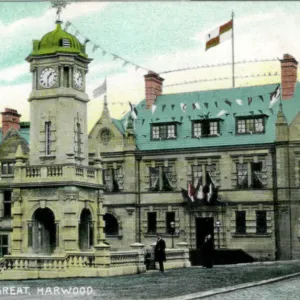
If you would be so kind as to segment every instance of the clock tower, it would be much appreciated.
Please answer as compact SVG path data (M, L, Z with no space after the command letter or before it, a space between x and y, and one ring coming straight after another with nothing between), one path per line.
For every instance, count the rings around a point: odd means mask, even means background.
M85 45L81 44L76 37L68 33L61 28L61 21L58 20L54 31L48 33L40 40L33 41L33 51L26 59L30 64L30 69L32 73L32 91L28 100L30 103L30 118L31 122L30 129L30 165L72 163L88 165L87 109L88 96L85 92L86 87L85 80L88 69L88 64L92 61L88 57L85 50Z

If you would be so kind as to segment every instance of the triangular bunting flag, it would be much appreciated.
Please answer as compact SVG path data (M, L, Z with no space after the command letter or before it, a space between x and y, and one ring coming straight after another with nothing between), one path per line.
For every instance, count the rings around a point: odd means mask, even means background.
M237 104L239 105L243 105L243 101L240 99L236 99Z
M162 110L163 112L166 106L164 103L162 106Z
M273 108L269 108L269 110L273 115Z
M142 119L142 127L144 125L145 119Z
M192 107L194 111L197 107L198 110L200 110L200 104L198 103L192 103Z
M74 36L77 36L80 32L77 30L76 29Z
M107 52L108 51L102 50L102 55L105 56Z
M252 101L252 97L248 97L248 105L250 105Z
M230 107L232 103L227 99L226 98L225 103L228 104Z
M176 104L171 104L172 111L174 109L175 105Z
M85 38L84 44L86 45L90 40L91 39Z
M151 108L152 115L154 113L157 107L157 106L153 104Z
M94 45L92 51L93 52L94 52L100 47L98 45Z
M215 104L216 108L218 108L218 103L216 101Z
M221 110L217 115L217 117L221 117L223 115L227 113L227 111L225 110Z
M186 112L186 104L182 103L180 103L180 106L183 112Z
M205 102L204 104L207 109L208 107L208 103Z
M112 54L113 58L113 61L117 59L118 58L120 57L114 54Z
M64 29L66 32L68 28L71 24L71 22L67 21Z
M263 111L261 110L257 110L262 114L263 114Z
M122 66L123 67L125 67L129 62L125 60Z
M252 111L249 112L251 113L249 114L254 115L254 112Z
M133 119L137 119L138 113L135 107L136 106L134 106L129 102L130 107L131 111L131 114Z
M272 107L280 98L280 85L278 85L275 90L274 92L270 93L270 107Z
M264 99L262 95L259 95L259 97L262 101L263 103L264 101Z

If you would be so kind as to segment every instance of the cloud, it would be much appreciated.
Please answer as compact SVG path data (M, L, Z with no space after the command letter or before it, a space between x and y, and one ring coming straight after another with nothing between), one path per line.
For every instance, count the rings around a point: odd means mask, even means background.
M9 82L7 83L12 82L18 78L29 73L29 64L27 63L22 63L24 64L20 64L10 67L0 70L0 81Z

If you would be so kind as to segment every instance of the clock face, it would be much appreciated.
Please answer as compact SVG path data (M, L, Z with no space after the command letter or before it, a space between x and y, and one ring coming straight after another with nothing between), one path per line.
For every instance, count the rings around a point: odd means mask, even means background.
M81 89L83 86L83 77L81 71L80 72L77 68L76 70L74 70L73 80L74 84L74 87L78 89Z
M45 88L48 88L53 87L57 80L57 75L56 70L50 67L46 67L48 68L43 69L42 73L41 73L39 82L41 83L39 84Z

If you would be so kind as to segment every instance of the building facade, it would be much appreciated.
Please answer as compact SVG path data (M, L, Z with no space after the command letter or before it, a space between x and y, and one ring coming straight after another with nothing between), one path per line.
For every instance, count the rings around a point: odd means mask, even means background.
M157 232L162 235L170 248L180 242L187 242L192 249L201 248L206 234L213 234L215 247L222 249L242 249L258 260L295 259L300 257L300 197L299 193L300 177L300 115L300 86L297 80L297 61L287 53L281 61L281 82L277 84L175 94L163 94L163 78L151 72L145 76L145 99L123 118L119 120L111 118L106 100L101 116L88 135L87 130L87 107L88 97L85 91L85 77L91 60L87 57L84 46L73 36L63 31L59 20L56 29L33 43L33 51L27 58L33 78L32 91L29 97L30 109L30 124L21 122L17 110L7 109L2 114L2 135L0 147L1 172L0 191L0 254L28 254L55 255L71 251L87 251L106 240L113 250L128 249L128 245L139 242L148 246L154 242Z

